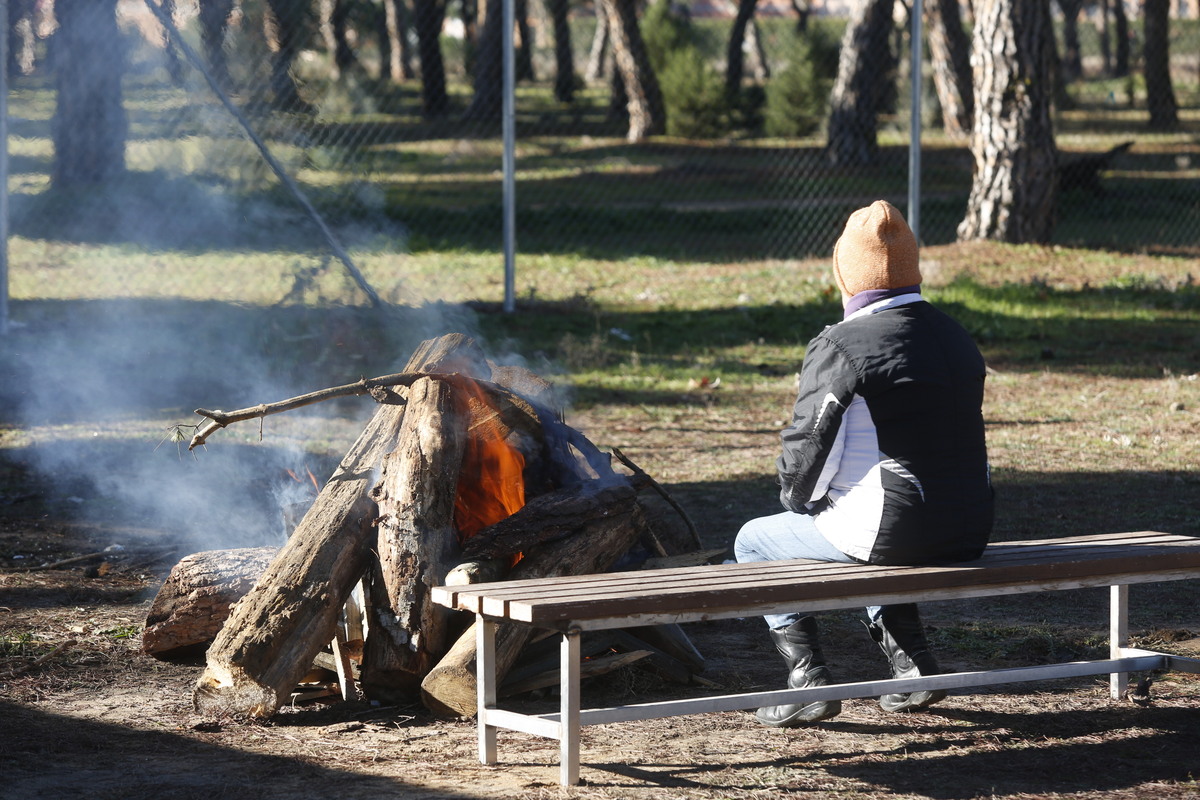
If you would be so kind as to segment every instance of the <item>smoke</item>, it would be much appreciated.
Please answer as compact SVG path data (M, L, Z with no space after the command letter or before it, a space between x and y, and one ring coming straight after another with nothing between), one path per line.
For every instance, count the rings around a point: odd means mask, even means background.
M437 308L418 310L248 308L206 301L120 301L16 303L18 323L0 343L0 419L21 433L0 457L24 461L39 474L46 503L102 535L96 545L180 544L191 550L280 544L326 480L376 407L367 396L324 403L262 420L262 442L257 419L213 433L207 446L188 453L186 442L170 441L169 425L199 423L193 408L234 410L399 369L420 340L468 324L469 318ZM295 323L308 333L297 341L289 332Z

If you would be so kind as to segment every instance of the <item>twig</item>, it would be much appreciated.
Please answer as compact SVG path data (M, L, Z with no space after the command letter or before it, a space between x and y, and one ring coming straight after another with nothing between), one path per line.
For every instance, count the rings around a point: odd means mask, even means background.
M612 448L613 455L640 478L644 480L680 515L692 537L693 541L698 549L703 547L697 529L684 510L666 491L661 485L624 455L617 447Z
M273 403L263 404L229 412L218 410L195 409L195 413L207 419L198 425L188 447L189 451L205 444L212 433L233 423L259 418L291 410L338 397L360 395L370 393L375 397L374 390L398 386L410 386L422 377L449 377L424 373L398 373L370 379L363 378L354 383L320 390Z
M76 640L71 639L63 642L50 651L31 662L22 666L10 670L5 677L10 678L32 670L42 665L52 658L69 648L77 644Z

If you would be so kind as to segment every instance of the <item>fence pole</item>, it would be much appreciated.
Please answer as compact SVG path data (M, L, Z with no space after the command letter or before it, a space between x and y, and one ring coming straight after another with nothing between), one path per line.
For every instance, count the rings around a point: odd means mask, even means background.
M0 33L0 336L4 336L8 333L9 319L8 301L9 297L8 264L9 204L8 186L9 182L8 139L8 33L9 27L8 0L0 0L0 21L3 21L3 33Z
M503 178L504 300L503 309L507 314L515 311L515 57L514 49L515 0L503 0L503 103L502 108L503 162L502 166Z
M918 243L920 242L920 215L921 125L922 75L922 30L923 4L922 0L912 0L910 25L911 53L911 110L908 199L908 223Z

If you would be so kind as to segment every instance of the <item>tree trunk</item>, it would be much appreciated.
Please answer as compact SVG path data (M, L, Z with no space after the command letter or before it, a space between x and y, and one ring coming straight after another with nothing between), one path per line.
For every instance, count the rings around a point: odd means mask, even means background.
M1047 4L1039 0L980 0L975 7L974 50L974 77L977 103L971 145L974 162L974 176L966 217L957 229L960 240L988 239L1019 243L1048 241L1052 231L1057 194L1056 155L1050 113L1049 85L1052 24Z
M1169 20L1170 0L1143 0L1144 26L1143 60L1150 128L1161 131L1175 129L1179 123L1178 108L1171 80L1169 60Z
M967 139L970 135L974 110L974 99L970 61L970 42L962 23L958 0L931 0L924 4L933 80L942 111L943 127L948 137L958 140Z
M797 16L796 34L800 35L804 34L808 31L809 18L812 12L811 0L791 0L791 5Z
M444 64L440 44L440 36L446 8L441 0L413 0L413 19L418 38L418 53L421 69L423 112L429 118L445 115L449 108Z
M336 81L352 70L362 70L347 38L348 19L350 4L344 0L320 0L319 5L321 34L330 60L330 78Z
M1110 15L1110 4L1113 0L1102 0L1099 4L1101 19L1099 38L1103 75L1112 77L1113 71L1113 63L1111 42Z
M32 75L36 66L36 43L37 39L34 26L35 0L8 0L8 59L7 68L9 76L26 75Z
M1125 9L1124 0L1113 0L1113 14L1115 31L1116 47L1114 73L1114 77L1126 77L1130 71L1130 35L1128 18Z
M1062 65L1061 74L1067 83L1075 82L1082 77L1082 57L1078 33L1078 19L1084 0L1057 0L1063 15L1063 39L1064 45L1061 61Z
M529 7L528 0L514 0L514 15L519 43L515 48L514 59L514 76L516 81L535 81L536 77L533 65L534 36L529 21Z
M890 46L894 0L859 0L842 40L837 78L830 98L831 108L828 129L828 154L832 163L841 166L866 166L874 161L877 149L877 116L881 101L887 92L888 68L892 61Z
M740 93L744 71L744 47L747 26L752 22L758 0L738 0L736 14L732 25L727 48L726 95L730 100L736 99Z
M546 0L547 11L552 21L554 37L555 71L554 94L556 100L561 103L569 103L573 102L576 77L575 75L569 16L569 0Z
M233 9L233 0L202 0L199 4L199 24L201 32L201 40L208 66L219 86L231 91L234 87L229 68L227 54L225 48L225 39L228 28L229 18Z
M476 55L473 86L474 91L471 103L464 115L464 121L472 123L492 123L498 121L502 110L503 74L502 52L503 40L503 0L487 0L484 22Z
M303 47L307 28L306 14L309 10L305 0L266 0L271 13L271 21L275 46L271 61L271 74L268 82L271 106L280 111L296 113L313 113L314 109L301 98L297 84L291 73L291 68Z
M606 15L602 6L598 2L596 10L596 24L584 79L589 84L598 82L606 76L606 69L609 65L609 32Z
M760 28L757 23L756 19L752 18L747 26L746 35L746 49L749 53L750 67L750 73L753 79L761 83L770 79L771 73Z
M415 77L408 35L409 22L407 9L404 0L382 0L379 40L380 42L383 76L393 82L409 80Z
M613 509L608 516L590 521L570 537L538 545L530 550L509 574L510 580L605 572L621 556L625 554L646 528L640 504L632 502ZM472 716L477 710L475 663L476 629L472 624L420 684L425 705L437 714L449 716ZM500 624L496 633L497 680L501 680L514 663L531 636L533 629L527 625Z
M142 641L143 652L149 655L168 658L206 645L214 639L229 615L231 606L245 595L259 579L279 551L278 547L260 547L207 551L192 554L178 561L158 591L147 614Z
M125 150L128 122L123 103L121 82L124 65L120 47L121 38L116 19L116 0L59 0L55 10L59 25L52 42L55 68L56 105L51 127L54 147L50 182L56 188L95 184L122 176L125 171Z
M651 135L661 134L665 129L665 108L657 79L649 62L638 24L635 0L600 0L607 18L616 71L620 76L627 98L629 121L628 142L639 142Z

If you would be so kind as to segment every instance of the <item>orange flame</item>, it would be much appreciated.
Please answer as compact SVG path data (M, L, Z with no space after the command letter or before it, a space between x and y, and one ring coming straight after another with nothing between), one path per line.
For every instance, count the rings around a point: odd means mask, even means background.
M484 528L508 517L525 506L524 455L506 440L507 429L501 422L497 411L488 403L485 395L472 385L470 400L471 423L456 491L455 523L463 542Z

